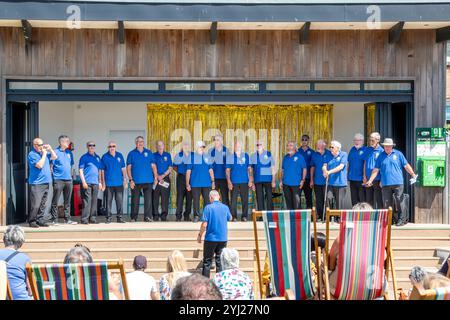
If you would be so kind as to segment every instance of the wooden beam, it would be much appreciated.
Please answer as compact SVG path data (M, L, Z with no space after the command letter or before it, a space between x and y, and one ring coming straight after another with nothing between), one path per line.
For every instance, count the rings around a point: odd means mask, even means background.
M307 21L309 22L305 22L299 32L299 43L302 44L308 44L309 42L309 38L311 22Z
M400 21L392 27L389 31L389 43L392 44L397 43L399 40L401 36L405 22L404 21Z
M217 21L213 21L210 28L210 43L214 45L216 43L217 35Z
M125 42L125 33L124 22L122 21L118 21L118 39L120 44L124 44Z
M445 27L436 29L436 41L437 43L441 42L448 41L450 40L450 26Z

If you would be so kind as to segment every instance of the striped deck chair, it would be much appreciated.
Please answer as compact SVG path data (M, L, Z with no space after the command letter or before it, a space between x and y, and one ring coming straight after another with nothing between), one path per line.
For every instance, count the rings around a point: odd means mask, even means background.
M409 299L412 300L450 300L450 287L444 287L426 290L422 290L415 286L414 286Z
M108 263L104 262L99 263L67 264L55 264L35 265L27 264L26 269L32 292L35 300L109 300L108 271L114 269L119 270L121 277L123 292L126 300L129 299L128 291L123 263L119 262Z
M263 297L262 276L259 253L259 245L256 219L261 216L263 217L266 241L269 259L272 289L277 296L286 296L286 292L292 292L292 296L297 300L313 299L320 290L316 288L312 278L311 263L311 223L313 220L314 226L314 232L316 244L316 253L319 257L317 242L316 216L315 209L311 210L294 210L272 211L253 211L253 221L256 250L256 256L261 297Z
M329 222L331 216L340 216L339 239L339 244L337 264L335 271L337 276L335 291L333 295L335 299L344 300L371 300L383 297L387 300L387 292L383 293L384 275L389 279L389 262L391 266L394 292L397 292L390 241L391 233L392 209L363 211L353 210L332 210L328 208L326 214L326 243L324 259L326 298L330 300L330 294L328 268L330 233Z

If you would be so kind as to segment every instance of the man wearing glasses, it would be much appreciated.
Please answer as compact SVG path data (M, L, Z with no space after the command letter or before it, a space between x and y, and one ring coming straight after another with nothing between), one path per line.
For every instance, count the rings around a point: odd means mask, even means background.
M81 192L81 196L83 203L83 207L81 220L81 224L90 224L88 223L96 224L98 223L96 219L97 215L97 206L98 190L104 190L104 186L102 184L102 178L100 171L103 167L100 157L95 152L96 145L93 141L89 141L87 144L88 151L80 158L79 165L79 173L82 184Z
M305 182L303 188L299 190L300 197L301 195L302 190L303 190L305 197L306 202L306 206L307 210L312 208L312 190L310 186L310 181L311 177L310 175L311 161L314 150L309 147L309 144L310 138L308 135L304 134L301 139L301 146L298 150L298 151L303 157L305 161L307 168L307 173L305 178Z
M231 205L229 201L230 197L227 180L226 179L226 159L228 150L223 144L223 137L220 135L216 135L214 138L214 148L209 149L209 154L213 162L212 166L214 174L216 188L220 192L222 203L228 206Z
M28 219L29 226L33 228L44 227L50 226L44 222L44 210L45 210L49 186L52 180L50 165L50 160L54 160L58 158L51 146L43 143L42 139L36 137L33 141L33 149L29 152L28 156L29 174L28 181L30 193L30 209Z
M348 179L350 183L351 201L353 206L361 202L365 202L365 189L363 185L364 158L365 157L366 147L363 145L364 141L364 136L360 133L356 133L353 140L354 146L350 150L348 156Z
M118 223L124 223L123 216L123 192L127 187L126 164L123 155L117 151L117 143L111 140L108 144L108 151L102 157L101 162L102 160L103 169L101 172L103 181L106 187L106 198L107 216L106 223L112 223L112 201L115 199L117 215L116 216Z
M380 145L380 140L381 138L379 132L372 132L369 137L369 143L370 147L367 147L364 156L364 170L363 183L365 186L367 182L371 175L372 171L375 167L376 161L380 155L384 150ZM366 201L375 209L383 209L382 195L380 183L381 175L379 172L378 174L374 179L373 183L371 187L366 186L365 195L366 193Z
M347 180L347 169L346 171L348 157L347 153L341 150L341 146L340 142L336 141L332 141L330 144L330 149L332 154L332 158L328 163L324 163L322 169L324 177L328 179L328 183L335 202L335 209L342 209L344 199L346 194Z

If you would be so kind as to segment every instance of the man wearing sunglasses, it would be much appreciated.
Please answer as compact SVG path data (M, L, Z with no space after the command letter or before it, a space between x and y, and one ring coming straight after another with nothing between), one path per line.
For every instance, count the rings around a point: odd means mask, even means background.
M83 203L83 207L81 220L81 224L90 224L88 223L96 224L98 223L96 219L97 215L97 206L98 190L104 190L102 183L102 177L99 170L103 170L101 159L95 152L96 143L90 140L87 144L87 152L80 158L79 165L79 173L82 184L81 192L81 196Z
M41 227L46 227L50 226L44 221L44 213L46 205L49 188L49 186L52 181L50 166L50 161L57 160L57 155L49 144L43 144L43 140L40 138L35 138L33 141L33 149L29 152L28 157L29 175L28 179L30 199L30 210L28 216L28 222L30 227L35 228Z
M310 138L307 134L303 134L301 140L301 147L297 150L303 157L305 161L307 168L307 173L305 178L305 182L303 188L299 190L301 196L302 190L304 194L306 202L306 208L311 210L312 206L312 190L310 186L310 181L311 177L310 175L311 161L314 150L309 147Z
M123 155L117 151L117 143L111 140L108 144L108 150L102 157L103 170L101 170L102 180L106 187L106 202L107 216L106 223L112 223L112 201L115 199L117 215L116 216L118 223L124 223L123 216L123 193L127 186L126 164Z

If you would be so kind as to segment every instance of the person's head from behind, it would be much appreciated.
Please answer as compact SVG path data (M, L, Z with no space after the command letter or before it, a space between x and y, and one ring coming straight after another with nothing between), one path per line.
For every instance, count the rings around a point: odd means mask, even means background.
M326 248L325 247L326 241L326 236L324 233L320 232L318 232L317 235L318 247L322 249ZM315 247L314 235L312 232L310 240L311 242L311 251L315 251L316 248Z
M177 282L176 286L172 289L171 300L223 300L222 295L218 287L210 279L203 276L199 274L193 274L193 275L181 278Z
M361 202L356 204L351 208L354 210L358 210L362 211L373 210L373 208L369 203L365 202Z
M209 198L211 203L215 201L220 201L220 195L218 191L216 190L211 190L209 194Z
M171 252L172 253L168 256L167 265L167 271L168 273L177 272L187 272L187 266L185 258L181 251L177 250L175 250Z
M222 267L223 270L234 269L238 269L239 267L239 254L237 250L236 249L228 248L224 248L221 252L220 258Z
M425 290L440 288L445 287L450 287L450 279L443 275L438 273L426 273L426 274L423 280L423 286Z
M133 262L133 267L135 271L145 271L145 270L147 267L147 260L145 256L139 255L137 256L135 256Z
M8 226L3 236L3 240L5 247L15 248L13 249L17 250L22 247L22 246L25 242L25 233L22 227L15 225L12 225Z
M93 258L88 248L80 244L78 244L69 250L64 259L64 264L83 263L93 263Z

